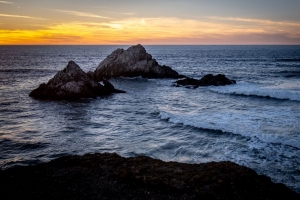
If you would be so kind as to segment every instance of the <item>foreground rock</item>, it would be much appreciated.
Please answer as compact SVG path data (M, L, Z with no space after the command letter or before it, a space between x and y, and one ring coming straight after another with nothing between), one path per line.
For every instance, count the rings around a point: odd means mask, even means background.
M163 66L159 65L155 59L153 59L151 55L147 53L145 49L142 45L139 44L131 47L126 50L122 49L118 49L112 52L112 54L102 61L96 69L94 73L95 80L101 80L106 77L134 77L141 76L145 78L183 78L184 76L179 74L174 70L167 66Z
M52 99L56 100L67 99L92 98L96 98L97 96L106 95L117 92L122 92L124 91L116 90L107 80L104 85L104 86L95 81L90 77L74 62L70 61L67 66L63 70L58 72L53 78L49 80L47 84L44 83L30 93L29 96L39 99Z
M82 156L71 156L59 158L48 163L25 167L18 167L0 171L0 188L1 198L6 199L232 199L276 199L280 196L287 200L299 199L299 194L292 191L282 184L278 184L272 183L268 177L256 174L253 170L236 164L231 162L215 162L199 164L186 164L171 162L165 162L147 157L124 158L114 154L89 154Z
M226 85L235 84L236 82L235 80L231 80L226 77L225 75L221 74L214 76L211 74L207 74L209 75L206 75L199 80L191 78L187 78L174 82L179 86L192 86L195 88L199 87L200 86L222 86Z

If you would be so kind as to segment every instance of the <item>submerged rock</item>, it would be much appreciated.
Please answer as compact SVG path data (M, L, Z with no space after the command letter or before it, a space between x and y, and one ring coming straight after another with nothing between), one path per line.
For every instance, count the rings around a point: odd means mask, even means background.
M221 74L214 76L211 74L207 74L209 75L206 75L199 80L191 78L187 78L174 82L178 85L187 86L192 86L195 88L199 87L200 86L222 86L226 85L235 84L236 82L235 80L231 80L226 77L225 75Z
M55 100L68 99L91 98L96 98L97 96L106 95L120 91L115 89L113 86L111 87L104 86L99 83L95 81L84 72L74 61L70 61L66 67L61 71L58 72L53 78L49 80L47 84L43 83L38 88L33 90L28 96L33 97L39 99L51 99ZM108 85L108 83L105 84Z
M112 52L112 54L102 61L96 69L94 73L94 77L98 80L102 80L104 76L105 77L134 77L141 76L145 78L183 78L184 76L179 74L174 70L167 66L163 66L159 65L155 59L153 59L151 55L147 53L145 49L142 45L138 44L139 45L132 46L126 50L122 49L118 49Z
M290 200L299 199L300 195L294 192L282 184L275 184L267 177L262 175L258 175L254 170L231 162L214 162L198 164L188 164L172 162L165 162L145 156L126 158L121 157L116 154L104 153L106 154L87 154L83 156L70 156L59 158L50 162L33 166L21 167L17 167L5 170L0 170L0 187L1 197L5 199L106 199L220 199L224 200L241 199L245 200L260 199L276 199L280 196Z

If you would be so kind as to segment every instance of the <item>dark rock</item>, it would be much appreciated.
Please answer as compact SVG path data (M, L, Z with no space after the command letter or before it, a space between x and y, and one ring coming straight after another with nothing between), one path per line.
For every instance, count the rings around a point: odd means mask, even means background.
M95 98L102 95L106 95L119 91L111 87L106 87L93 80L92 74L87 75L74 61L70 61L66 67L61 71L58 72L53 78L49 80L47 84L43 83L38 88L33 90L28 96L39 99L47 99L56 100L68 99L91 98Z
M91 79L96 81L95 77L94 72L88 71L87 74L87 76Z
M221 74L214 76L211 74L207 74L209 75L206 75L199 80L191 78L187 78L179 80L175 82L177 85L188 86L192 85L195 88L201 86L222 86L226 85L235 84L236 82L235 80L231 80L226 77L225 75Z
M118 49L114 51L105 59L101 62L95 71L94 74L97 80L101 80L105 77L134 77L141 76L145 78L182 78L186 76L179 75L179 73L167 66L163 66L159 65L155 59L153 59L151 55L147 53L145 49L142 45L139 44L131 47L126 50L122 49Z
M143 156L130 158L124 158L114 154L104 153L106 154L87 154L83 156L70 156L59 158L50 162L33 166L22 167L18 167L0 171L0 188L1 198L6 199L224 199L222 200L231 199L276 199L280 196L290 200L294 200L299 199L299 194L295 193L282 184L274 184L268 177L258 174L251 169L236 164L231 162L215 162L199 164L187 164L172 162L167 162Z
M103 80L104 88L108 91L112 93L126 93L126 92L121 90L115 89L115 87L105 78L103 78Z
M182 85L183 86L188 86L192 85L196 86L200 85L200 80L199 80L192 78L184 78L186 79L177 80L176 83L177 85L176 86Z
M206 75L202 78L200 80L200 86L211 86L209 85L219 86L228 85L236 83L234 80L231 80L226 77L222 74L219 74L215 76L211 75L213 74L210 74Z

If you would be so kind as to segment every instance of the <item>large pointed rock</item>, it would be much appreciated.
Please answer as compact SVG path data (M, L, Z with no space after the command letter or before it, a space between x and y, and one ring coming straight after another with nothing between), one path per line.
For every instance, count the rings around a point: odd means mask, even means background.
M122 92L115 89L110 83L106 82L104 86L95 81L84 72L74 61L70 61L66 67L61 71L58 72L53 78L49 80L47 84L43 83L38 88L33 90L29 95L30 96L39 99L51 99L55 100L68 99L91 98L95 98L98 96L105 95L116 92Z
M145 78L183 78L184 76L179 74L174 70L167 66L163 66L159 65L155 59L153 59L151 55L147 53L145 49L142 45L138 44L129 48L126 50L122 49L118 49L112 52L112 54L102 61L94 72L94 76L97 80L101 80L106 77L132 77L141 76Z

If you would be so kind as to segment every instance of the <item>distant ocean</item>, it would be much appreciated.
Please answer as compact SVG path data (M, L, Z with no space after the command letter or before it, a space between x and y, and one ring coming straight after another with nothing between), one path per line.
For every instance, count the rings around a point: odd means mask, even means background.
M73 60L85 71L94 71L100 62L114 50L118 48L126 48L130 46L0 46L0 168L4 169L17 165L29 165L47 161L64 155L103 152L115 152L125 157L143 155L163 160L190 163L197 163L228 160L254 169L257 173L267 175L275 182L282 182L300 194L300 46L265 46L145 46L146 50L162 65L168 65L182 74L195 78L199 78L210 73L214 74L223 73L229 78L237 81L236 85L216 87L201 87L194 89L172 86L174 80L166 79L121 78L110 80L116 88L127 91L127 94L115 94L107 97L69 102L65 101L42 101L33 99L28 96L31 90L37 88L40 83L46 82L66 66L69 60Z

